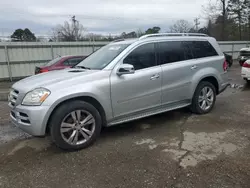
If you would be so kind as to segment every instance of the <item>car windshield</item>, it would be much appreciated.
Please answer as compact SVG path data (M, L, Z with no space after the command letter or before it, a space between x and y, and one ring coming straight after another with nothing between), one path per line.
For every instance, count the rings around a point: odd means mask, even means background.
M89 56L77 65L76 67L82 67L88 69L100 69L100 70L107 66L112 60L120 54L123 50L129 46L129 44L110 44L112 45L107 45L101 48Z
M45 66L50 66L58 62L62 57L58 57L46 63Z

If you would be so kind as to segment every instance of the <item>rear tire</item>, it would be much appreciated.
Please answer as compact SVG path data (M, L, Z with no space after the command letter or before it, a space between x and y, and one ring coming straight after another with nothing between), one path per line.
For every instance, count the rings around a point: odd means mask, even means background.
M100 134L102 122L101 117L98 111L92 104L82 101L71 101L61 105L58 109L54 112L50 121L50 129L51 137L54 143L60 148L66 150L79 150L87 147L94 143Z
M208 113L213 109L216 99L216 91L215 87L212 83L205 81L201 81L203 82L200 82L196 89L192 99L191 110L193 113L200 114L204 114Z
M250 84L250 80L246 80L246 82L249 86Z

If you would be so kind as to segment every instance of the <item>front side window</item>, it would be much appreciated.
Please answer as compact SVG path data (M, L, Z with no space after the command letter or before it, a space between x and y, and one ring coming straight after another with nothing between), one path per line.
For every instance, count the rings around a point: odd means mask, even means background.
M124 59L123 63L125 64L129 64L133 65L135 70L138 70L147 68L152 67L156 65L156 64L155 45L152 43L148 44L145 44L141 46L140 46L134 50Z
M194 58L202 58L206 57L217 56L218 54L211 44L207 41L191 41L187 42L192 51L192 52L194 56Z
M77 67L84 67L90 69L96 69L100 70L107 66L113 60L125 49L131 44L110 44L112 45L107 45L99 49L86 58L77 65Z
M157 49L158 55L158 60L160 65L176 62L183 61L186 59L185 56L184 48L181 41L165 41L167 42L162 42L158 43L158 51Z

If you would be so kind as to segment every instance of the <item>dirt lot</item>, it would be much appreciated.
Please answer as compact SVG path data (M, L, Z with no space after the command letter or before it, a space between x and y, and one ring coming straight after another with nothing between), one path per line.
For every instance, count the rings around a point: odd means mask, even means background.
M210 114L199 116L192 114L186 109L179 110L162 114L131 123L104 129L99 140L90 148L76 152L66 153L57 148L51 143L49 138L32 138L10 125L8 117L8 108L5 102L0 103L0 187L42 187L56 187L108 188L128 187L159 188L170 187L185 188L203 188L250 187L250 88L240 79L240 66L236 65L229 70L232 86L217 98L216 106Z

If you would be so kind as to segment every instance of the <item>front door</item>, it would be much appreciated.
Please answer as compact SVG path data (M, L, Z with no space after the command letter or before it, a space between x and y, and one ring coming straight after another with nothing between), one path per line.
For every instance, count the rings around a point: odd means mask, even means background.
M156 61L155 46L153 42L148 44L144 44L134 49L128 56L123 59L122 63L126 64L130 64L134 66L135 70L135 74L126 74L119 76L117 74L117 69L114 69L111 75L111 97L114 117L117 118L128 115L136 114L144 111L149 110L155 107L160 107L161 103L161 78L162 74L161 67L157 65Z

